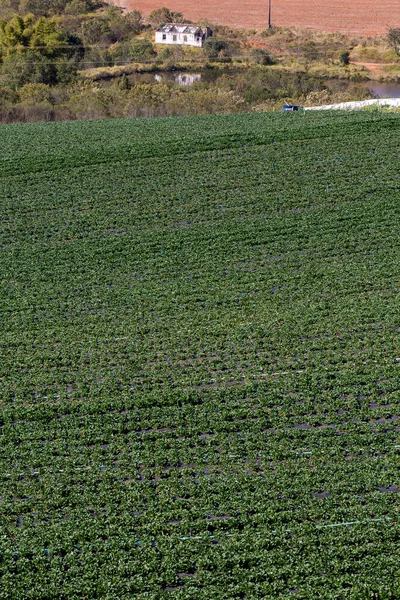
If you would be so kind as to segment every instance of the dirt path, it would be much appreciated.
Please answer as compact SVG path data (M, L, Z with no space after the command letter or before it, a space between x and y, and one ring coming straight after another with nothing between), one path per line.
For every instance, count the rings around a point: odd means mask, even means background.
M325 31L340 31L344 33L375 35L384 33L391 27L400 27L400 0L272 0L272 22L277 25L284 26L293 26L317 29ZM170 9L180 11L189 19L196 21L203 19L207 19L212 22L229 25L233 27L261 28L267 26L267 0L214 0L169 0L165 2L160 0L114 0L116 4L133 9L139 9L146 15L156 8L166 4Z
M369 71L371 75L376 76L380 76L385 74L385 72L381 69L384 65L380 63L351 61L353 65L363 66Z

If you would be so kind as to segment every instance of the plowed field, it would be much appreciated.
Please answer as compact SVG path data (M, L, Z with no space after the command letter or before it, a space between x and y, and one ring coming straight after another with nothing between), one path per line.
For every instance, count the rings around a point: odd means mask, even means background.
M311 28L329 31L339 31L347 33L360 33L370 35L385 33L389 27L400 27L400 0L330 0L272 0L272 20L275 25L282 26L296 26L304 28ZM221 0L217 3L213 0L204 0L200 2L192 0L168 0L167 4L170 9L180 11L189 19L196 21L205 18L213 22L238 27L263 27L267 25L267 0ZM154 9L161 6L163 2L155 0L116 0L117 5L139 9L146 15Z

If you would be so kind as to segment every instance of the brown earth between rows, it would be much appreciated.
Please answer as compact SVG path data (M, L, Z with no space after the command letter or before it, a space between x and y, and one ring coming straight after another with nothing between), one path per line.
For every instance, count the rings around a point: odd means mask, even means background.
M384 33L391 27L400 27L400 0L272 0L272 23L278 26L293 26L303 28L309 28L325 31L338 31L350 34L378 35ZM146 16L154 9L166 5L169 9L182 12L186 18L194 21L207 20L214 23L228 25L232 27L257 28L263 28L267 26L268 18L267 14L268 0L220 0L216 2L212 0L203 0L199 1L191 0L114 0L117 5L132 9L139 9Z

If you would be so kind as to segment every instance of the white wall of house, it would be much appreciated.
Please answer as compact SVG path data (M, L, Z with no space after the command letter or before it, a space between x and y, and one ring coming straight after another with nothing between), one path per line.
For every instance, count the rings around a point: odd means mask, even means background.
M203 39L201 35L195 35L190 33L168 32L156 31L156 43L160 44L177 45L187 45L199 47L203 47Z

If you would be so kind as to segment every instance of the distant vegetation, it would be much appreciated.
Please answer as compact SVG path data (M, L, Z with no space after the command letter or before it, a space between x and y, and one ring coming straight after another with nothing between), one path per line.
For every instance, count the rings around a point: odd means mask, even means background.
M393 28L389 30L388 36L388 40L389 44L395 51L398 56L400 56L400 28Z
M95 0L0 0L0 122L135 116L145 116L269 110L279 107L283 99L300 103L321 103L365 98L369 96L367 88L342 86L341 80L359 81L366 79L367 73L363 67L352 63L352 59L365 60L369 57L397 66L399 42L398 30L390 30L387 40L354 39L338 34L325 34L278 28L260 31L235 30L221 26L213 26L214 35L206 41L203 49L154 45L154 29L162 23L185 20L184 15L164 7L154 10L145 20L139 11L125 12L120 8ZM132 74L147 72L172 72L177 70L224 73L223 77L205 77L189 90L172 81L141 80Z

